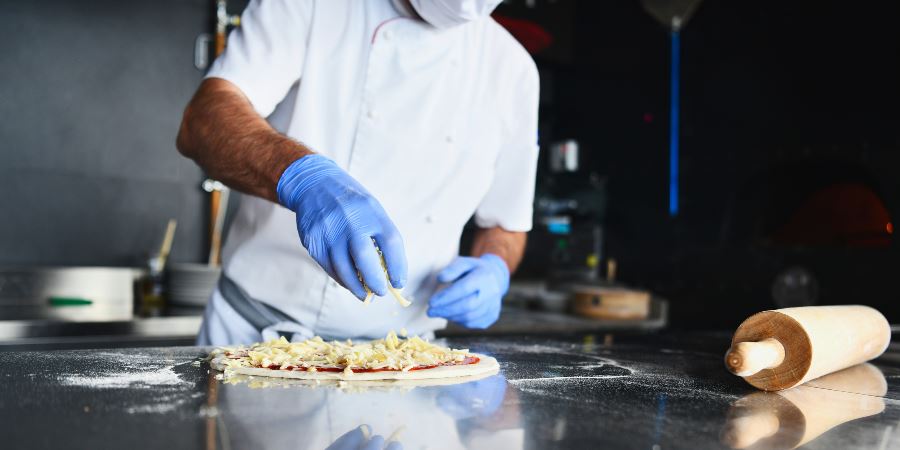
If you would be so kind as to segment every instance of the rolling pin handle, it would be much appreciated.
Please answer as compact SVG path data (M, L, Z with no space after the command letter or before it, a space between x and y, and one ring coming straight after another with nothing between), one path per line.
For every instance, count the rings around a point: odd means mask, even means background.
M777 339L769 338L758 342L741 342L732 346L727 353L725 359L726 367L734 374L743 377L751 376L765 369L770 369L778 366L784 361L785 351L783 346Z

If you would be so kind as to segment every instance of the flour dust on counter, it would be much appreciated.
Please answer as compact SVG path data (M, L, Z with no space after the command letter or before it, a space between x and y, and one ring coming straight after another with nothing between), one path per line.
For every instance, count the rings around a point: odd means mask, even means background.
M158 359L145 355L124 351L120 352L101 352L93 354L81 354L63 355L65 359L78 358L78 362L89 368L87 372L64 373L57 375L60 383L68 386L97 389L114 389L136 387L177 389L178 387L191 389L194 384L181 378L175 370L177 364L175 360L170 358Z
M124 349L120 351L97 351L85 350L9 353L3 355L5 364L11 364L26 368L28 381L46 385L48 391L83 392L84 401L74 409L80 414L114 413L137 414L168 414L205 395L197 390L197 383L189 373L198 370L191 366L192 361L175 354L171 349L162 351L163 357L135 349Z
M506 373L513 372L527 375L520 377L510 377L509 384L524 393L585 403L604 401L601 397L583 395L582 388L598 392L633 389L637 387L664 393L668 396L696 396L700 391L704 395L733 400L740 396L728 393L729 384L699 380L671 370L671 366L659 364L661 360L671 361L675 359L688 366L697 365L698 370L713 373L722 372L716 354L716 364L698 364L692 352L676 353L666 349L646 348L635 348L625 353L628 357L609 358L610 353L623 354L591 341L581 343L569 342L553 346L542 343L536 338L523 338L521 343L500 345L486 340L473 347L496 355ZM504 354L516 354L517 358L503 358Z
M59 378L61 383L69 386L86 387L102 389L125 388L134 385L161 386L174 386L183 382L174 370L174 364L160 368L147 371L140 370L136 371L101 372L85 375L64 375Z

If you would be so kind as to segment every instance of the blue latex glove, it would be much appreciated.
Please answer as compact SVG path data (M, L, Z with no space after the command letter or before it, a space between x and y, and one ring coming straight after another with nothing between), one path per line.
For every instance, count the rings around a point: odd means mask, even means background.
M288 166L278 182L277 192L280 203L296 213L297 228L302 243L316 262L333 278L359 298L364 299L367 293L359 277L376 295L387 295L387 280L373 238L383 254L391 285L399 290L406 283L407 263L402 239L399 232L377 200L358 182L328 158L313 153L299 159Z
M499 316L502 298L509 288L510 273L503 259L493 254L486 254L479 257L458 257L447 267L438 274L437 278L440 283L451 283L449 287L438 292L431 298L428 315L434 317L442 317L469 328L486 328L495 322Z
M507 385L506 379L500 374L483 379L465 383L440 387L436 400L439 407L453 418L458 420L476 417L487 417L493 415L501 405L505 396Z

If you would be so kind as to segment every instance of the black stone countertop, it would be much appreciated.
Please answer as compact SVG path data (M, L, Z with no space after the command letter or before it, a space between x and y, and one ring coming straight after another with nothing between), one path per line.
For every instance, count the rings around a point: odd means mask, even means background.
M894 348L872 366L865 366L820 387L807 386L776 394L759 392L725 371L721 360L730 337L722 334L583 338L568 341L545 338L457 338L448 344L494 355L502 364L502 374L465 384L425 387L308 385L256 379L226 383L215 378L206 364L194 365L206 349L191 347L79 351L13 352L0 354L0 410L4 448L245 449L331 449L382 448L377 438L362 448L363 430L392 442L388 449L618 449L789 448L801 444L817 449L873 449L900 448L900 353Z

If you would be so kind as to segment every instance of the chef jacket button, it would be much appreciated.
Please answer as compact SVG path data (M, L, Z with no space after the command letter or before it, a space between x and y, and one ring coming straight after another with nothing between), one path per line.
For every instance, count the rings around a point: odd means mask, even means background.
M454 141L453 136L449 135L445 137L446 142L450 144L452 144Z
M450 60L450 62L451 66L455 67L459 65L458 59L454 58Z
M391 38L392 33L388 30L386 30L382 32L382 35L383 39L388 40L392 39Z
M427 215L425 218L426 223L433 223L433 217L431 215Z
M373 119L377 118L377 114L375 110L370 108L367 113L368 118Z

